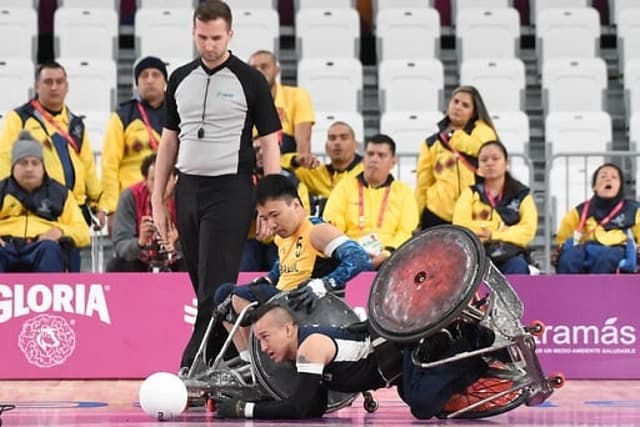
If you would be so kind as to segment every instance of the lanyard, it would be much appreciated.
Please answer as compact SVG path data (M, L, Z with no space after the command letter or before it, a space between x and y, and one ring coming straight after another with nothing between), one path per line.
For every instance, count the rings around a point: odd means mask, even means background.
M365 222L364 207L364 184L359 180L358 182L359 186L358 190L359 198L359 227L361 230L364 229ZM376 227L377 229L381 228L384 218L387 203L388 199L390 193L391 185L387 185L385 188L385 192L383 198L378 215L377 223Z
M460 160L469 170L475 174L477 172L477 168L467 160L467 158L454 147L450 144L448 139L443 137L442 135L439 135L439 139L441 143L451 150L456 158Z
M156 151L158 147L159 143L155 136L154 131L150 124L148 116L141 102L137 102L137 107L142 117L143 122L149 136L149 144L152 150Z
M49 112L44 109L38 101L34 99L31 101L31 105L35 108L48 123L53 126L56 130L72 147L76 153L80 153L80 148L76 142L67 131L66 131L56 122L54 118Z
M624 200L621 200L609 213L609 214L602 219L598 224L598 226L603 226L607 224L610 220L614 218L617 213L621 210L624 204ZM583 232L584 227L586 220L588 209L592 200L590 198L585 204L581 212L580 220L577 231L581 233Z
M490 204L493 209L495 209L497 204L502 200L503 195L502 190L495 199L490 193L485 186L485 195Z

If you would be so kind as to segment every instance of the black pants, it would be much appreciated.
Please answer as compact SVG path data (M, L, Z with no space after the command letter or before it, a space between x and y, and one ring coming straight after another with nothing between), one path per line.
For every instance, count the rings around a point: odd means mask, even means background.
M443 219L438 216L429 210L426 207L423 211L421 218L421 231L435 226L441 225L450 224L452 223Z
M198 310L192 335L183 353L181 367L191 365L205 332L214 308L214 295L218 287L225 283L237 281L243 245L247 238L250 225L255 209L253 184L250 175L228 175L216 177L193 176L181 174L178 179L176 190L177 223L185 261L198 302ZM213 337L209 342L207 354L215 356L219 351L226 336L226 332L220 323L213 332Z

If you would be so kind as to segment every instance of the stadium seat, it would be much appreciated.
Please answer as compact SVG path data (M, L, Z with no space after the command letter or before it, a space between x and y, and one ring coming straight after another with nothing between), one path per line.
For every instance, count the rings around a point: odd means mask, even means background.
M489 112L498 111L522 110L524 106L524 95L526 84L526 75L524 63L518 58L500 58L498 59L481 59L465 60L462 64L460 70L460 84L465 85L472 85L478 89Z
M545 131L547 142L554 144L554 151L592 151L606 151L608 143L612 142L612 125L611 118L608 113L600 111L601 112L558 112L547 115L545 119Z
M118 13L113 9L107 8L89 8L69 7L65 6L57 9L54 14L55 42L55 56L67 58L85 58L89 55L94 58L117 60L119 21Z
M279 15L274 9L233 9L233 25L234 33L230 43L230 50L238 57L244 61L248 60L251 54L258 50L267 50L278 55L279 43Z
M163 57L162 59L166 66L168 75L169 77L173 71L180 66L184 65L192 61L194 58L169 57L168 57Z
M430 8L433 4L433 0L373 0L373 9L375 13L379 12L386 9L392 9L417 8Z
M87 110L82 112L84 118L85 128L90 140L93 151L96 152L101 153L103 146L103 142L105 131L112 111L104 110L95 111Z
M555 208L554 215L555 222L552 226L552 230L556 230L559 221L569 209L592 195L590 178L593 171L604 162L606 152L612 140L612 122L610 116L604 112L574 113L550 113L545 120L545 131L547 144L552 154L567 153L573 156L555 158L549 164L550 168L550 179L545 186L554 203ZM584 157L579 154L590 152L603 154Z
M298 58L359 58L360 17L356 9L340 9L314 8L312 9L300 9L296 15L296 47Z
M637 0L608 0L609 8L609 19L611 24L617 24L619 21L621 16L626 13L628 9L632 9L640 7L640 5Z
M317 0L294 0L294 6L296 12L301 9L316 8L320 7L325 8L354 8L356 1L354 0L323 0L320 2Z
M383 9L376 16L376 36L377 59L379 63L389 59L418 59L439 57L441 28L439 13L433 8L420 8L418 9ZM417 39L421 42L416 43Z
M327 138L327 132L330 126L337 121L345 122L354 129L355 138L359 146L363 143L364 133L364 121L362 115L357 112L336 112L316 111L316 120L312 128L311 143L311 152L316 155L325 156L325 145Z
M36 51L38 31L38 19L35 9L25 7L19 8L12 8L0 7L0 41L0 58L5 59L14 58L36 60Z
M530 21L532 25L536 25L537 14L543 10L551 8L560 8L564 9L569 8L574 8L589 7L588 0L537 0L529 2L530 8Z
M380 123L380 132L388 135L392 137L396 143L396 149L397 163L392 175L414 188L416 184L416 172L417 162L421 147L427 137L437 131L437 124L443 117L443 113L436 111L423 111L419 112L387 112L382 115Z
M557 58L591 58L598 55L600 42L600 18L598 13L594 8L586 7L582 8L550 8L540 11L537 15L536 40L536 49L540 64L544 64L547 60Z
M640 43L637 42L640 40L640 2L637 3L637 8L631 9L626 9L624 13L619 16L619 20L617 24L618 52L621 66L621 71L624 70L624 64L629 61L636 59L640 59Z
M112 111L115 105L117 82L117 68L114 60L86 59L69 58L60 60L67 73L69 84L69 91L66 98L66 103L74 114L82 115L89 111Z
M187 8L192 10L199 2L199 0L137 0L137 10L142 9L148 9L152 8L159 9L176 9Z
M443 104L442 100L444 87L444 71L442 63L437 59L404 60L384 60L379 64L378 77L380 108L381 112L429 111L442 109Z
M546 112L575 111L602 111L608 82L606 63L600 58L583 58L581 59L557 59L546 61L542 70L543 105Z
M228 3L231 8L233 13L234 26L235 28L235 24L236 10L272 10L277 11L277 0L230 0Z
M96 8L113 10L119 12L120 8L120 0L57 0L58 9L63 7L76 8L85 8L96 9ZM3 0L3 3L7 1Z
M363 72L362 65L359 60L352 58L333 58L329 59L302 59L298 64L298 86L305 88L310 94L315 111L340 111L353 112L360 111L361 105L361 95L363 84Z
M34 76L34 65L30 59L10 58L0 60L0 92L2 95L0 98L0 115L4 116L7 112L25 103L32 97Z
M525 159L528 159L528 145L530 140L529 121L528 115L521 111L511 111L493 112L492 110L491 117L499 139L507 149L509 156L510 171L512 175L523 183L528 186L532 185L531 164Z
M626 117L628 118L639 112L640 112L640 58L626 62L624 73L624 88L625 92L624 95L626 110Z
M517 10L513 8L505 8L485 9L474 8L463 10L458 13L456 22L457 54L460 62L471 59L515 58L519 52L520 20Z
M456 25L457 21L457 15L462 11L473 8L480 8L484 9L497 8L507 8L511 6L511 0L451 0L451 22Z
M39 0L2 0L2 8L25 8L30 9L37 10L37 5ZM60 2L61 0L57 0Z
M152 55L160 57L175 57L177 51L187 56L190 51L193 56L195 52L192 35L193 10L189 8L178 8L166 9L145 7L137 10L135 16L136 57Z

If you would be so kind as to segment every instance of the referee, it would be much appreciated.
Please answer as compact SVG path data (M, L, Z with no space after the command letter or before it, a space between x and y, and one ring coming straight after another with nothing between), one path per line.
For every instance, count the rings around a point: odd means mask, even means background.
M277 133L281 126L268 85L262 74L237 58L227 48L233 34L231 9L221 0L205 0L195 9L193 19L193 37L199 58L176 69L169 79L166 94L166 115L157 157L152 204L154 221L162 238L166 239L169 220L168 212L162 202L162 194L173 166L179 170L179 176L175 191L177 223L185 259L192 284L198 300L198 310L193 333L182 355L181 372L191 366L213 311L213 299L216 289L223 283L237 281L242 250L254 212L254 190L251 177L255 166L255 153L252 146L252 130L255 125L262 140L265 174L280 173ZM217 354L226 335L220 324L209 346L208 354Z

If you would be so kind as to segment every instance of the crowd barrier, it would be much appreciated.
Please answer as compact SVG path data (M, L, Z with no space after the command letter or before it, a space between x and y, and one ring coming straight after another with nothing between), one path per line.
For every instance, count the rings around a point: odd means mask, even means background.
M103 378L143 378L156 371L177 371L181 353L190 333L196 312L192 289L187 275L182 273L162 274L3 274L0 278L0 379L80 379ZM636 307L640 292L637 276L552 276L514 276L509 279L523 300L525 307L525 322L540 320L547 326L544 334L537 338L537 351L546 372L562 371L567 378L594 379L640 379L640 364L638 334L640 319ZM363 273L351 281L347 288L346 301L360 313L366 309L373 273ZM247 282L258 274L241 274L239 282Z

